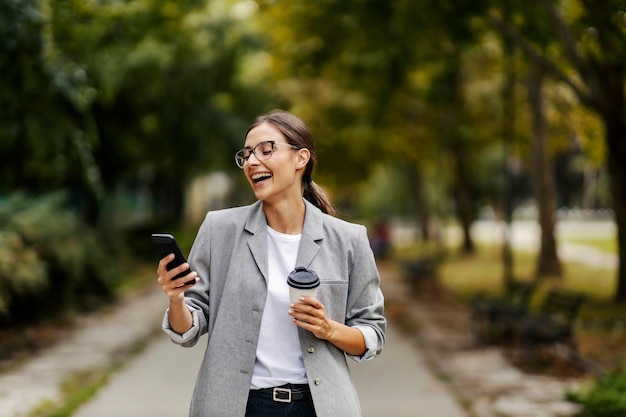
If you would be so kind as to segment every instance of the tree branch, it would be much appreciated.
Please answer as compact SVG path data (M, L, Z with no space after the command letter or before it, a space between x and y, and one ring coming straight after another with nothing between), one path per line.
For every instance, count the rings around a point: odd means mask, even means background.
M582 79L585 83L589 92L590 99L598 98L599 93L598 84L593 72L588 63L578 49L576 41L568 27L563 16L556 6L555 2L548 0L544 0L544 5L548 10L556 25L557 31L563 45L566 56L572 64L574 68L576 68Z
M558 79L568 85L577 95L582 102L588 105L592 105L592 98L586 88L575 83L573 79L566 74L550 59L534 47L519 31L516 27L496 16L492 14L487 16L486 20L493 28L512 41L528 58L544 68Z

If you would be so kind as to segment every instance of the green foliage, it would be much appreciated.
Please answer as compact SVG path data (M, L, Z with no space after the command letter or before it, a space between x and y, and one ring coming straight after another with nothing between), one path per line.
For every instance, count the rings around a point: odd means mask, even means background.
M522 158L530 133L522 94L517 96L510 136L502 132L503 43L488 21L494 15L509 23L567 74L571 71L546 4L554 4L561 10L584 57L592 58L590 70L603 62L624 61L622 0L611 0L595 6L576 0L556 3L488 0L435 0L382 2L370 0L271 1L205 0L137 0L133 2L64 0L0 0L0 143L0 192L70 189L90 202L84 217L96 225L105 198L121 188L146 191L158 220L180 220L185 182L209 170L233 170L232 153L241 146L243 131L255 115L275 107L289 108L309 123L317 139L319 164L315 177L347 206L354 204L352 184L365 182L383 166L393 164L411 165L423 182L434 180L411 188L410 177L401 180L411 197L404 211L433 205L424 195L429 185L447 195L456 190L457 201L447 206L474 212L478 203L496 205L504 188L503 162L498 154L503 136L515 146L510 153ZM600 123L586 115L568 115L580 107L578 100L565 100L559 85L546 102L564 149L571 145L573 137L581 138L585 151L594 153L594 166L604 162ZM521 75L528 60L516 53L511 60ZM522 90L522 78L511 81ZM373 209L384 204L368 201Z
M494 133L494 113L488 109L477 113L478 106L465 97L465 92L473 81L497 89L497 79L484 74L485 65L476 64L477 70L469 73L468 64L476 59L468 53L479 41L481 33L474 22L485 12L488 1L410 1L380 2L365 0L328 0L321 2L294 1L290 2L261 1L261 15L271 42L271 51L278 88L295 111L311 124L318 141L319 177L335 191L341 205L352 206L350 184L367 182L368 177L380 173L380 166L411 165L420 181L435 178L433 186L445 190L448 185L464 191L478 201L478 191L486 193L493 199L495 190L488 184L475 184L474 167L482 149L498 139ZM394 199L388 194L382 199L413 208L418 203L425 218L433 205L426 197L427 185L402 180L406 198ZM385 205L369 201L372 208ZM492 170L486 176L497 176Z
M75 155L68 151L72 131L75 127L75 113L67 109L67 103L57 85L53 82L54 76L48 73L43 60L45 44L45 21L40 1L33 0L0 1L0 109L0 153L3 157L3 162L0 166L0 191L22 186L34 190L58 186L67 169L70 173L75 165Z
M626 371L621 373L611 374L598 378L591 387L580 392L572 393L568 394L569 400L583 405L583 411L578 415L581 417L623 417L626 413Z
M118 187L128 185L154 189L155 200L169 200L169 217L182 214L180 203L185 182L195 175L214 169L234 169L231 155L242 143L241 135L248 123L273 101L263 85L256 85L239 76L242 57L259 48L255 37L241 19L229 13L229 0L201 1L140 0L131 2L87 2L76 0L0 0L0 109L0 153L4 157L0 172L0 192L7 193L20 189L38 193L68 188L89 202L90 209L83 214L93 224L97 224L105 198Z
M26 246L20 236L13 231L1 230L0 233L0 312L8 312L11 299L13 294L23 297L36 292L44 290L48 287L46 267L44 262L39 258L37 252L31 247Z
M66 207L66 197L60 193L34 199L17 193L0 204L0 314L14 321L26 321L69 310L93 307L100 301L112 298L120 277L119 265L121 261L111 238L81 222L77 215Z

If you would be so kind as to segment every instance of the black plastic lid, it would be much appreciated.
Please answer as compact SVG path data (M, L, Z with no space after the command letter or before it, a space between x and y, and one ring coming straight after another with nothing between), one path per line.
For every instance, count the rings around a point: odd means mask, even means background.
M314 271L306 269L305 267L299 266L294 269L289 275L287 280L289 285L295 288L302 289L308 289L317 287L319 284L319 279L317 275Z

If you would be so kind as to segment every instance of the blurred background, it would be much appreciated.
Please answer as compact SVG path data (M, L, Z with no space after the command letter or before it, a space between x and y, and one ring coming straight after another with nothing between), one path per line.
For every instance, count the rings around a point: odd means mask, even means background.
M309 125L318 143L318 165L313 177L330 195L342 218L367 224L379 260L405 262L429 256L437 258L442 283L467 300L480 291L498 292L511 279L555 281L588 295L587 314L623 322L626 297L626 105L624 86L626 62L626 6L623 1L547 0L532 2L509 0L400 0L389 2L366 0L177 0L0 0L0 341L0 353L9 360L15 351L36 349L54 336L54 331L32 330L105 305L123 293L151 282L156 263L149 233L172 232L187 252L207 210L250 203L254 199L232 155L242 147L247 126L258 115L279 107L293 112ZM561 250L567 243L613 256L614 261L583 267L563 258ZM621 369L623 358L610 357L609 369ZM515 240L527 232L529 245Z

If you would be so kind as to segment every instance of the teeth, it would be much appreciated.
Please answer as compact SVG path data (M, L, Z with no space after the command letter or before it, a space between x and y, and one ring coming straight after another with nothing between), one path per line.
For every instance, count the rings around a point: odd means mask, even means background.
M251 178L256 181L259 180L265 179L266 178L270 178L272 175L269 173L265 172L263 173L257 173L252 175Z

